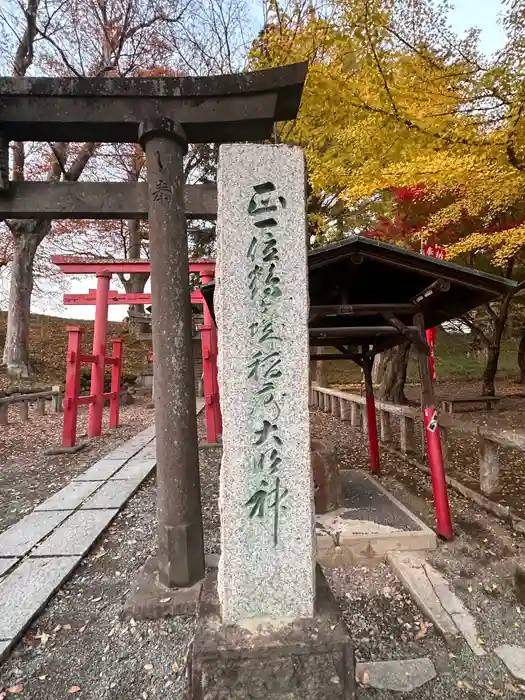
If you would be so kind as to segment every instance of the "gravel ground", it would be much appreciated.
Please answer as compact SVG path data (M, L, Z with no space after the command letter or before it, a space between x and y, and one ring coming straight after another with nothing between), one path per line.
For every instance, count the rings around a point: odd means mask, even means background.
M480 639L489 653L480 659L474 657L464 643L450 651L425 620L423 626L418 611L388 567L382 564L373 569L333 570L330 574L331 582L356 645L357 659L367 661L430 656L441 675L437 680L401 697L419 699L483 700L496 697L507 699L525 696L525 685L513 680L505 668L490 651L502 643L525 646L525 606L517 599L512 580L514 566L517 561L525 559L525 538L511 530L507 525L451 490L449 494L456 537L452 543L441 543L435 553L429 554L429 560L445 577L476 619ZM434 528L434 516L430 478L395 455L382 452L382 482L392 493L430 526ZM342 468L365 468L368 463L367 445L361 433L342 421L315 410L312 414L312 435L329 436L333 440ZM388 693L362 688L359 697L384 699L393 697Z
M109 410L104 410L103 435L87 441L87 447L75 454L46 456L45 451L60 444L63 422L63 414L49 413L41 418L30 409L30 420L26 422L12 422L1 429L0 449L0 532L19 520L41 502L68 484L70 480L82 472L103 455L154 422L154 412L143 403L136 403L120 408L120 428L109 430ZM87 428L87 407L80 407L78 424L77 442L85 439Z
M73 696L100 700L183 699L185 657L193 632L193 618L176 618L157 622L122 619L122 608L137 571L155 546L156 509L154 479L150 480L140 489L32 627L0 670L0 698L18 694L25 698L53 700ZM360 686L358 700L391 700L396 697L421 700L483 700L496 697L507 699L525 696L525 687L514 681L492 653L478 660L462 643L451 651L424 618L385 563L373 567L326 571L355 644L358 661L384 660L430 656L439 672L438 679L413 692L399 695ZM450 495L457 536L453 543L443 544L431 557L432 562L448 579L477 619L480 637L489 651L502 642L525 645L525 607L516 599L511 580L513 562L525 556L525 539L459 496ZM391 455L383 455L383 483L430 525L434 524L428 478ZM360 434L345 423L319 412L312 412L313 434L332 436L343 468L362 467L367 463L366 446ZM217 500L220 449L212 448L200 450L206 552L217 552L219 543ZM199 416L199 431L203 431L203 417Z
M115 520L30 630L25 635L9 658L0 668L0 698L11 697L13 689L29 700L57 700L68 697L83 697L92 700L138 700L152 698L182 700L185 681L185 663L187 647L192 638L194 625L193 618L176 618L160 621L138 621L122 618L123 605L139 568L154 550L156 514L155 484L153 476L142 487ZM219 449L210 448L199 451L203 490L206 549L209 553L216 551L219 539L216 503L218 482ZM199 415L199 431L203 434L203 418Z

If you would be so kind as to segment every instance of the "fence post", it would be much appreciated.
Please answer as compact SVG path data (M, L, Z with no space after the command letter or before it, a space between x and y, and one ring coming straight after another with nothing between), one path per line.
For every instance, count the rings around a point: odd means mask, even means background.
M112 358L117 361L111 365L111 390L112 396L110 400L110 409L109 428L117 428L119 424L119 414L120 392L121 379L122 357L122 351L123 343L121 338L112 339Z
M61 390L60 385L55 385L51 387L53 392L52 401L52 408L54 413L61 413Z
M330 397L330 403L331 411L332 415L336 417L340 417L341 413L340 408L340 401L339 397L332 395Z
M37 400L37 415L41 416L45 416L46 400L45 398L40 398L38 399Z
M392 439L391 416L390 413L384 410L380 410L380 438L382 442L390 442Z
M348 401L342 398L340 400L340 416L341 420L345 421L349 421L350 419Z
M8 425L8 402L3 402L0 398L0 425Z
M414 419L408 416L401 414L400 417L400 442L401 452L404 454L412 453L416 452L416 445L415 434Z
M351 427L360 427L360 405L353 401L351 403Z
M80 393L80 370L81 364L80 359L82 344L83 329L77 326L67 326L68 338L68 347L66 365L66 377L64 397L64 418L62 444L63 447L73 447L76 441L77 419L78 405L77 401Z
M93 342L92 354L96 360L92 363L90 393L92 397L92 401L89 406L88 421L88 437L100 436L102 432L102 422L104 403L104 386L108 306L108 297L110 282L112 275L110 271L103 270L97 273L97 281L95 315Z
M479 436L479 454L480 488L482 493L489 495L498 490L499 484L499 473L500 469L498 451L498 444Z
M27 421L29 417L29 402L27 401L22 401L19 408L20 412L20 419L23 421Z

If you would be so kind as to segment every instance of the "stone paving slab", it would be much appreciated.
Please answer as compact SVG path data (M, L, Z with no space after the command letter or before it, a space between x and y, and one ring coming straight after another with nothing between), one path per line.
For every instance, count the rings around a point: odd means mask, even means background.
M521 681L525 681L525 648L515 645L510 645L506 644L496 648L494 651L507 668L513 677Z
M37 547L33 554L34 557L83 556L91 547L97 538L104 530L118 512L118 509L109 509L105 510L83 510L77 511L64 523L47 539Z
M364 686L384 690L388 690L396 692L409 692L418 688L434 679L437 674L433 663L429 657L404 660L365 662L356 664L356 680Z
M451 589L446 579L420 556L401 552L390 552L387 559L398 577L408 590L416 603L425 615L430 619L441 634L448 640L461 635L476 656L482 656L487 653L479 644L475 620L461 600Z
M16 557L11 557L9 558L0 558L0 577L7 573L7 571L15 565L20 559Z
M50 533L63 521L70 515L72 511L53 511L51 512L32 512L21 520L10 527L0 535L0 557L11 557L24 556L41 540Z
M3 650L0 645L0 660L8 651L25 629L36 616L65 579L80 561L80 557L55 557L51 559L39 559L29 558L0 582L0 639Z
M85 501L81 506L81 510L92 509L109 509L122 507L126 502L140 486L141 480L115 480L107 482L94 494Z
M0 663L8 654L8 652L11 647L13 643L13 640L0 640Z
M123 458L119 460L103 458L94 464L84 472L76 477L74 481L78 482L85 481L106 481L127 462Z
M120 446L114 450L106 455L105 455L104 459L111 460L119 460L123 459L127 461L136 455L143 447L134 445L136 446L125 444Z
M132 459L113 475L110 480L142 480L146 478L156 466L156 459L152 458L147 459L143 459L139 456Z
M34 510L35 512L48 511L73 510L80 506L84 500L98 489L105 481L71 481L68 485L40 504Z

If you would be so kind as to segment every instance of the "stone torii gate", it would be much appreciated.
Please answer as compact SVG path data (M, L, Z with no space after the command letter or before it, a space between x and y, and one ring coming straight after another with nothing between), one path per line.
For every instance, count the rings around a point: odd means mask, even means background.
M191 341L191 316L186 215L195 209L204 207L211 190L184 188L183 158L189 143L260 141L271 137L274 123L296 118L308 65L304 63L252 73L198 78L0 78L0 218L148 218L151 264L154 366L157 380L156 407L158 523L158 554L154 574L164 587L188 589L202 580L205 573ZM9 178L9 141L140 143L146 154L148 185L128 183L11 182Z

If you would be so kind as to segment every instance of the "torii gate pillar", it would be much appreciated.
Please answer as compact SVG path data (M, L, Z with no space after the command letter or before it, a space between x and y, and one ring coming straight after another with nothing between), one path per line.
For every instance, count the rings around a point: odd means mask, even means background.
M158 548L158 571L160 583L170 588L187 588L201 580L205 573L199 473L195 390L192 351L188 250L183 192L183 157L187 150L187 139L181 125L168 118L142 121L139 131L139 141L145 151L149 186L149 236L150 246L153 348L154 356L158 518L159 537Z
M203 309L204 322L200 329L201 334L204 388L207 441L212 444L217 441L217 436L222 434L222 418L220 406L217 371L217 331L207 304L204 299ZM206 284L213 280L213 273L206 271L201 271L200 275L202 284Z

